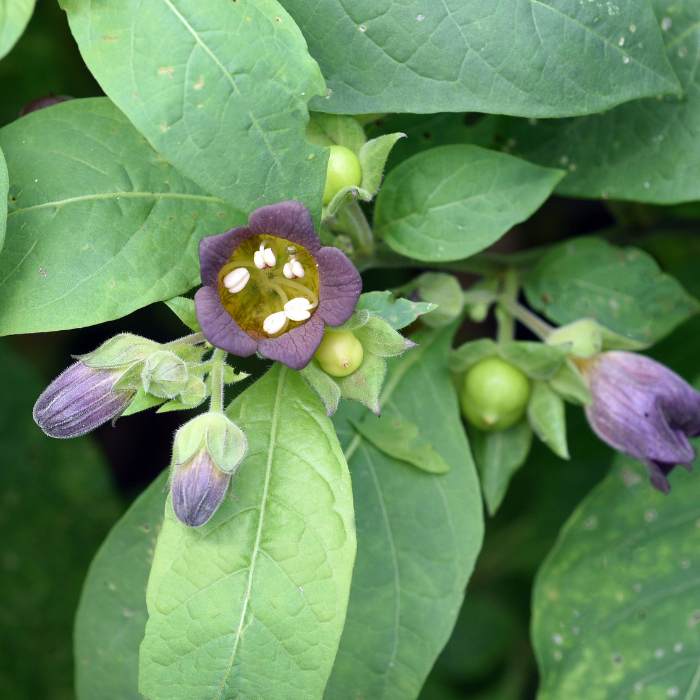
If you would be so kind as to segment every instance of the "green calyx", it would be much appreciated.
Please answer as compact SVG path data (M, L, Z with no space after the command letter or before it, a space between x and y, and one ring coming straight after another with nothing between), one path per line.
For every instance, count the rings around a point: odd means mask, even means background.
M343 326L327 330L322 344L313 360L301 373L319 395L330 417L336 411L341 398L360 402L378 415L380 411L379 397L386 373L385 357L399 355L416 345L405 338L386 320L363 308L355 312ZM356 365L354 371L347 371Z
M495 356L478 362L466 374L460 395L463 414L469 423L484 431L498 431L507 429L519 421L525 413L531 389L530 381L524 373L512 365Z
M171 351L159 351L149 356L144 364L141 375L145 392L161 398L173 398L179 395L187 386L188 372L186 362Z
M91 353L78 357L86 367L103 369L122 368L127 368L144 361L161 347L158 343L136 335L125 333L111 338Z
M603 336L602 331L598 323L592 319L582 319L556 329L547 337L546 344L553 346L566 346L569 356L580 358L588 358L602 351L603 345Z
M206 450L219 469L227 474L235 474L247 451L247 441L241 429L221 413L206 413L195 417L179 429L175 437L172 463L173 467L187 463L199 450Z

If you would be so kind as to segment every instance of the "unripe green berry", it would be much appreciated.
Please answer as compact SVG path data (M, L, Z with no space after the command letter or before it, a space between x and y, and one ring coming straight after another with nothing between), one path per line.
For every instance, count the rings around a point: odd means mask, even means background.
M526 375L515 367L497 357L492 357L483 360L471 367L466 375L460 397L463 415L475 427L485 431L499 431L507 429L519 421L525 412L530 392L530 381Z
M364 353L362 344L357 339L352 332L326 331L323 339L314 356L318 361L325 372L333 377L345 377L356 371L361 365Z
M322 203L326 205L330 203L335 195L342 189L349 186L360 186L362 179L362 174L360 162L356 154L344 146L335 145L330 147L330 154L327 169L327 176Z

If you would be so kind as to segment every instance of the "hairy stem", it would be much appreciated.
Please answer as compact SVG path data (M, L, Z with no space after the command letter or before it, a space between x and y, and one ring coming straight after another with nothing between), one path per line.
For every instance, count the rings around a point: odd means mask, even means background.
M169 349L177 347L184 345L194 345L205 341L206 339L203 333L200 332L191 334L170 342L164 345L165 348Z
M216 349L213 354L211 360L211 364L210 377L212 389L210 407L210 411L214 413L224 413L224 392L223 373L225 360L227 353L221 349Z
M499 299L499 305L503 308L515 319L521 323L541 339L544 340L550 335L554 328L542 319L533 313L514 299L503 294Z

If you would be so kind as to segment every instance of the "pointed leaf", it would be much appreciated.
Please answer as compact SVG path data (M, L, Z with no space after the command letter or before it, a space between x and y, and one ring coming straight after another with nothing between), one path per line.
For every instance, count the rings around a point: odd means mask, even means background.
M678 92L678 83L665 55L660 33L648 0L596 4L571 0L501 0L497 3L428 3L423 0L409 0L377 6L376 0L326 0L320 13L318 4L304 0L281 0L306 37L311 55L318 61L332 91L329 99L315 99L313 108L337 113L428 112L488 112L528 116L557 117L601 111L624 101L663 92Z
M178 296L168 300L165 303L178 317L185 325L195 332L201 332L201 327L198 322L193 299Z
M510 481L515 472L524 464L528 456L532 442L532 430L526 419L503 431L486 432L470 427L469 436L476 464L480 475L482 490L489 514L494 517L505 496Z
M417 424L400 415L394 410L385 410L380 418L367 416L362 420L352 422L353 427L367 440L375 447L389 456L413 465L427 472L434 474L443 474L450 471L450 466L421 431Z
M324 700L363 698L374 700L406 700L416 698L430 668L451 633L482 540L483 522L479 486L459 414L458 402L445 364L454 327L415 335L419 347L391 362L382 404L418 426L452 469L448 474L435 475L413 468L377 449L352 428L350 421L361 419L364 408L344 401L333 419L351 468L359 545L346 624Z
M275 0L263 0L254 3L205 0L61 0L84 59L104 90L163 157L207 190L246 213L261 206L293 198L306 204L318 219L326 173L327 151L305 141L308 99L327 92L318 65L309 57L304 40L293 20Z
M533 429L541 441L545 443L555 454L563 459L569 459L569 454L567 444L565 406L562 398L549 387L545 382L538 381L533 383L532 390L527 410L528 419Z
M341 392L340 388L333 378L321 369L320 365L316 359L312 358L311 362L300 373L318 395L326 409L327 414L330 418L337 409L341 396Z
M365 309L389 322L395 329L399 330L413 323L418 317L431 311L436 308L436 304L421 302L415 302L402 298L395 298L390 291L367 292L361 295L357 306L358 310Z
M35 0L0 0L0 59L4 57L12 48L23 32L32 15L34 8Z
M379 137L366 142L360 150L359 157L362 170L362 189L366 190L374 197L377 193L381 184L385 168L386 162L393 147L398 140L406 136L400 132Z
M25 116L0 130L0 145L6 156L11 180L7 235L0 259L0 334L14 334L80 327L118 318L155 301L169 299L199 284L198 240L247 221L245 216L187 179L155 153L119 110L106 98L69 101Z
M294 700L311 700L322 697L343 626L355 552L355 539L350 478L342 451L318 398L298 373L278 364L237 398L226 412L244 431L250 448L233 483L238 500L227 496L211 521L198 530L185 527L175 518L169 502L148 585L149 619L140 659L140 691L152 700L210 700L216 696Z
M167 469L140 495L111 531L93 560L84 585L75 623L76 690L79 700L142 700L143 696L138 691L138 651L145 632L147 616L145 587L148 579L157 538L163 522L168 474Z
M556 246L542 259L526 281L525 290L528 301L534 308L559 324L567 324L587 316L594 318L600 325L635 342L648 344L662 338L687 319L700 311L700 303L685 291L676 279L662 272L652 257L637 248L618 248L596 237L580 237Z
M0 147L0 251L4 243L6 230L9 189L9 181L7 167L3 153Z
M377 198L374 223L376 233L400 254L423 261L449 261L464 258L482 250L501 238L512 226L528 218L547 198L563 175L563 171L541 168L511 156L473 146L445 146L427 151L409 159L390 172Z

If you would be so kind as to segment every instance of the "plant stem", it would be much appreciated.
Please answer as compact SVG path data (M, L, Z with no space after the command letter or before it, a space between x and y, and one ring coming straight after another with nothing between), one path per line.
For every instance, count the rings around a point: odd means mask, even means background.
M496 309L496 318L498 326L497 333L497 342L502 343L512 341L515 336L515 319L506 304L502 303L502 300L516 301L520 286L519 277L517 271L513 268L508 268L504 275L502 285L502 293L499 297L499 303Z
M210 412L217 413L224 413L224 393L223 372L224 364L227 352L216 348L210 361L212 365L210 373L210 377L212 389L210 407Z
M163 346L168 349L185 345L192 345L206 341L204 334L200 332L191 334L170 342Z
M541 339L546 340L553 330L552 326L520 304L516 299L503 295L499 297L499 305L504 309L515 319L521 323Z
M364 256L372 255L374 251L374 238L372 230L358 202L352 201L343 207L341 222L348 225L343 226L343 230L351 239L357 253Z

